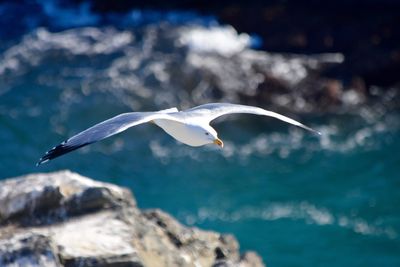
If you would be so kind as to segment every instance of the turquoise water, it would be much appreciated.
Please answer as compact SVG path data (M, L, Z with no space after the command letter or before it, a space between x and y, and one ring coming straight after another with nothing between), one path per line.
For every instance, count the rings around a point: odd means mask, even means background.
M57 105L57 95L52 88L20 86L20 94L11 90L1 96L1 169L2 177L16 176L31 172L44 172L69 169L96 179L129 187L134 193L141 208L160 208L174 215L183 223L221 232L232 233L238 238L243 250L254 250L261 254L267 264L274 266L301 266L305 265L322 266L397 266L400 262L399 252L400 198L398 193L400 156L397 152L400 148L398 127L385 125L388 129L380 131L358 129L342 135L341 130L355 125L351 122L358 119L344 116L321 116L316 123L310 119L307 123L323 130L325 121L331 125L340 124L339 132L325 141L324 137L320 140L301 131L266 119L245 117L215 125L227 145L223 151L211 147L191 148L178 144L152 125L138 127L106 141L65 156L38 168L33 165L43 152L67 136L57 134L51 126L51 121ZM78 110L69 113L64 126L70 133L122 111L111 106L106 112L97 104L81 102ZM364 141L356 141L354 135L361 135L360 131L371 131ZM394 113L383 116L395 125L399 114ZM40 103L41 111L34 111L30 103Z
M193 148L179 144L153 125L142 125L109 139L74 152L36 168L35 163L44 152L66 138L100 121L122 112L166 108L173 105L180 107L192 105L190 94L174 90L173 84L158 76L156 63L171 60L163 55L135 58L136 52L154 48L146 48L146 34L131 36L113 28L98 29L102 35L96 39L96 29L91 32L96 50L77 28L61 38L44 30L12 41L10 46L3 49L0 64L1 87L0 92L0 179L35 172L46 172L68 169L92 178L128 187L132 190L141 208L160 208L170 213L184 224L232 234L238 238L242 250L253 250L259 253L269 266L400 266L400 196L398 192L400 163L400 112L387 107L383 101L329 113L291 113L298 119L324 133L320 138L268 118L258 118L245 115L215 124L225 145L223 150L212 147ZM120 42L107 46L107 37ZM210 96L204 96L204 101L214 99ZM86 46L90 49L76 49Z

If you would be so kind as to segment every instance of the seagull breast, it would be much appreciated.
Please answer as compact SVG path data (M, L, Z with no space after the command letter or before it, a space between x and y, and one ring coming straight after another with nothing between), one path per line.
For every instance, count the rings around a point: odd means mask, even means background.
M161 128L167 133L177 140L181 142L190 146L201 146L210 142L205 136L205 132L204 128L200 125L186 123L174 121L166 119L154 119L154 123Z

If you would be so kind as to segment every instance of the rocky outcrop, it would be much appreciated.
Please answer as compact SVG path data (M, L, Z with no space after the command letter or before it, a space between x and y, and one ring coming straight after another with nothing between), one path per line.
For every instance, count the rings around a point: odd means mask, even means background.
M215 10L212 3L206 9L230 25L220 26L214 19L185 12L165 12L176 6L185 9L181 1L156 1L154 6L162 10L140 10L147 4L128 1L117 4L113 1L80 0L64 1L49 0L44 3L21 0L3 6L3 14L17 14L11 30L7 28L11 20L6 16L0 17L0 38L8 40L0 43L0 77L4 90L12 90L25 80L30 85L34 81L42 85L42 76L46 77L46 86L58 88L54 91L64 94L74 93L74 101L78 103L89 96L105 94L112 103L119 103L118 112L123 104L131 110L148 110L163 109L176 106L183 109L210 102L231 102L255 105L290 115L306 113L313 117L317 112L350 113L358 115L360 107L368 109L373 105L389 109L398 109L400 105L400 82L399 78L400 56L398 49L399 32L397 11L398 3L379 3L380 9L372 8L359 0L328 5L324 2L303 5L302 1L287 1L283 3L252 1L239 1L234 6L222 5ZM51 102L57 107L61 105L71 106L69 98L59 97ZM359 13L348 7L349 2L362 9ZM30 27L20 25L21 21L36 21ZM250 36L245 32L259 34L262 41ZM254 49L256 43L262 43L264 51ZM72 19L67 19L59 14L78 18L78 24ZM191 1L192 7L196 11L196 1ZM103 105L105 100L99 100L98 105ZM71 10L81 10L75 13Z
M255 266L263 266L262 260L254 252L239 253L239 244L233 236L183 226L169 215L157 209L143 211L137 208L135 201L129 190L113 185L95 181L68 171L62 171L48 174L34 174L7 180L0 182L0 266L119 266Z
M400 35L399 24L400 18L397 14L400 6L399 1L383 0L312 1L297 0L277 1L240 0L220 2L192 0L188 1L163 1L157 0L145 1L112 1L90 0L92 10L98 14L106 14L110 12L118 12L123 13L136 8L146 8L166 10L195 10L207 14L215 14L222 23L231 25L240 32L249 32L256 33L263 41L259 47L266 51L306 54L334 52L342 52L347 60L339 66L328 70L327 76L346 81L349 77L360 79L369 87L370 85L391 86L399 84L400 59L398 45ZM76 0L64 2L87 2L87 0Z

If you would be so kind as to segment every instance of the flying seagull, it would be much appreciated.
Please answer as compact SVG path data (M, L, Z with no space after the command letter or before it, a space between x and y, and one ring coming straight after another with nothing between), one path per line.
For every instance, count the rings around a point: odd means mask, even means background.
M167 133L177 140L192 147L202 146L208 144L215 144L223 148L223 142L218 137L216 130L209 125L211 121L223 115L237 113L244 113L260 115L272 117L291 124L305 129L319 135L320 133L292 119L274 112L257 107L226 103L209 103L192 108L184 111L180 111L176 108L172 108L153 112L136 112L124 113L104 121L89 128L64 141L47 152L38 162L37 166L69 152L101 140L126 130L131 127L148 122L152 122L161 128Z

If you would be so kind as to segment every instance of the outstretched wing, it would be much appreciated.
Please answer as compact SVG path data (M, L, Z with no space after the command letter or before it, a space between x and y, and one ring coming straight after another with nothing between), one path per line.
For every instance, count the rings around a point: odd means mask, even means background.
M317 131L297 121L290 118L274 112L263 109L258 107L243 105L234 104L226 103L210 103L208 104L201 105L185 111L190 116L199 116L207 118L209 122L223 115L229 114L240 113L244 113L260 115L272 117L299 127L303 128L316 134L320 135L320 132Z
M175 112L178 110L174 108L175 109L171 109L155 112L140 112L124 113L97 124L86 130L77 134L51 149L41 158L37 164L38 165L42 164L50 160L72 151L82 147L96 142L121 132L131 127L148 122L155 119L167 119L176 121L177 119L167 114L170 112Z

